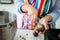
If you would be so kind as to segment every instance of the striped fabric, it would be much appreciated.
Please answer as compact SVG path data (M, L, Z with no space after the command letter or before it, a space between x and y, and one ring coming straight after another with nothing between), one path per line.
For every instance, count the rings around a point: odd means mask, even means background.
M45 15L47 14L50 8L51 2L51 0L39 0L41 1L37 0L31 0L28 2L38 10L38 16ZM39 7L36 7L37 6Z
M30 29L33 30L37 25L39 21L41 16L45 16L48 12L50 8L51 4L51 0L31 0L27 1L34 7L35 7L37 11L38 9L38 14L39 18L38 16L36 21L34 17L33 19L30 14L30 17L29 15L25 15L22 20L22 28L26 29ZM50 28L55 28L55 24L48 24L49 28L52 29Z
M28 2L33 6L35 5L36 1L37 0L31 0L33 1L29 0Z
M51 5L52 1L53 0L29 0L29 3L33 6L38 10L38 17L44 16L48 13L50 8L52 4ZM50 29L51 28L55 28L55 24L50 24L52 25L49 24ZM37 20L38 22L38 19Z

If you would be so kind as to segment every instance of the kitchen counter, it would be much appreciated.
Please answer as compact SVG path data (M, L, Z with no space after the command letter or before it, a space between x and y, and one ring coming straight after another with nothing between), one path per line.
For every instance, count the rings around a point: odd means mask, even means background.
M44 36L45 35L41 34L37 37L34 37L33 35L33 31L31 30L27 30L17 29L16 36L15 34L14 40L44 40Z

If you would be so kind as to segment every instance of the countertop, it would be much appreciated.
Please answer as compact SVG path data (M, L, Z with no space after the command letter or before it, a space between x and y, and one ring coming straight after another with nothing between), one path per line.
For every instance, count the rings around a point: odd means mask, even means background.
M31 30L27 30L17 29L16 34L14 38L14 40L44 40L44 36L45 35L41 34L37 37L34 37L33 35L33 31Z

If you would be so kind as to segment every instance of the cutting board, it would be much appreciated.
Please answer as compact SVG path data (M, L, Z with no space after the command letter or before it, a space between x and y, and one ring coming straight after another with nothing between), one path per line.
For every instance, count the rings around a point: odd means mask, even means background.
M14 40L44 40L44 34L40 34L38 37L34 37L33 32L32 30L29 30L17 29L16 36L15 34Z

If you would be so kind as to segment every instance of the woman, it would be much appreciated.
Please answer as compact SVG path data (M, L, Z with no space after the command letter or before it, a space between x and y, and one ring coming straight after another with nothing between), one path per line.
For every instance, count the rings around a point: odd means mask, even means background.
M59 11L60 10L60 0L49 0L50 1L46 0L46 1L45 0L41 0L42 1L41 5L42 5L43 1L45 1L44 3L47 2L47 4L45 4L46 6L44 6L45 9L44 10L47 8L47 11L46 12L44 11L44 13L47 13L47 14L43 14L42 11L41 11L41 14L40 14L39 3L40 3L40 0L35 0L35 2L36 4L32 4L33 1L32 0L27 0L27 1L26 0L24 1L24 0L15 0L15 5L16 5L16 7L19 13L21 13L24 14L24 18L26 13L29 13L31 14L34 15L34 18L36 16L36 18L38 18L39 19L39 22L38 22L39 24L43 24L45 26L45 30L48 30L49 28L55 29L56 27L55 27L55 23L57 19L59 18L60 12ZM49 5L48 8L46 7L48 5L49 2ZM50 27L47 27L48 23ZM39 15L43 15L43 17ZM43 10L43 8L41 10ZM37 16L39 16L37 17ZM59 4L59 5L58 4ZM25 22L26 23L26 22ZM41 33L41 32L40 33Z

